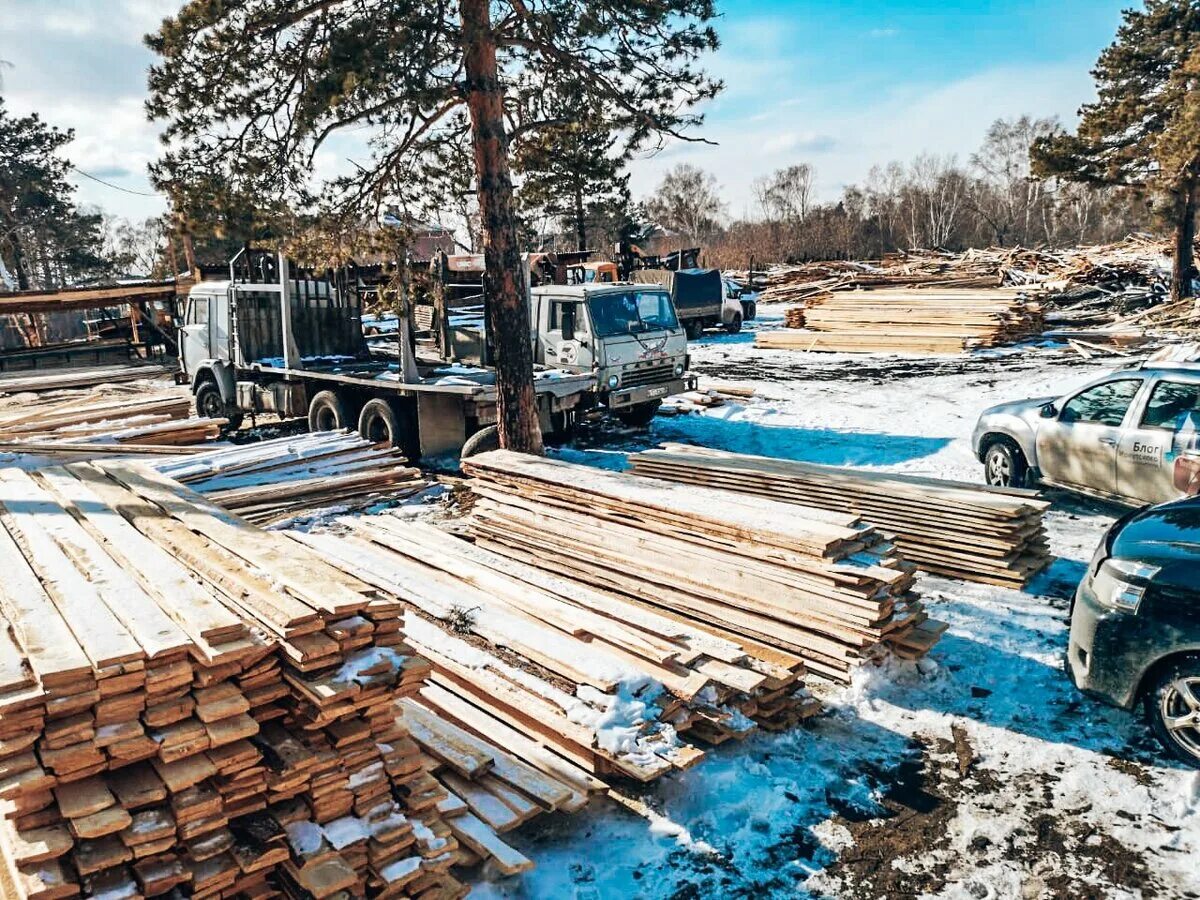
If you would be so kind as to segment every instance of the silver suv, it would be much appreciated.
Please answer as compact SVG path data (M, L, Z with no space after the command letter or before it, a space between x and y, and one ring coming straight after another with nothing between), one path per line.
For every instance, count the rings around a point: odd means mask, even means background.
M1200 363L1158 363L1137 365L1114 371L1063 397L1026 400L994 406L981 415L973 435L974 454L984 463L986 483L996 486L1020 486L1037 482L1133 506L1172 500L1185 493L1175 484L1176 461L1200 450Z

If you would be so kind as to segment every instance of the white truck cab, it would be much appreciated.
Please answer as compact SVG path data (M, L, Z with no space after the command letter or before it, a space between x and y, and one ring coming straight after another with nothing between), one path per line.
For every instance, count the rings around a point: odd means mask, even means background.
M546 285L530 290L531 331L535 362L571 372L595 374L599 400L611 411L632 424L646 424L665 397L695 388L694 376L688 375L687 339L668 290L655 284L593 283L570 285Z

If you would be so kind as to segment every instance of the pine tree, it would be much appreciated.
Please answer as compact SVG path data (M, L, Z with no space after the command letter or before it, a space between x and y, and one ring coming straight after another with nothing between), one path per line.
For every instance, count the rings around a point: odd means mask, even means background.
M713 0L376 0L244 0L238 3L192 1L147 41L162 58L150 71L150 115L166 121L167 150L156 177L160 184L224 171L234 189L264 196L286 195L304 205L334 194L344 207L375 209L407 204L422 193L421 162L447 141L460 140L465 106L474 158L489 302L489 330L495 344L501 446L536 452L542 447L533 388L527 300L523 290L509 157L509 117L521 98L578 94L638 147L663 134L680 136L701 118L691 110L721 87L696 68L695 59L716 46ZM369 135L373 154L350 175L318 190L310 184L315 156L331 137L352 129ZM527 119L520 126L529 137L547 123Z
M555 115L560 124L545 127L529 138L518 142L514 154L514 170L523 177L518 196L522 209L528 213L557 220L572 237L578 250L589 249L589 233L604 229L607 224L622 218L632 203L628 174L623 171L628 154L619 145L618 136L604 119L603 113L590 111L579 96L562 100Z
M60 130L44 122L36 113L21 117L10 115L0 97L0 252L22 291L37 286L48 288L62 285L78 277L105 273L109 268L98 252L102 241L99 215L79 213L73 203L74 187L66 179L71 164L60 152L73 138L72 130Z
M1046 136L1033 143L1031 153L1035 174L1097 185L1116 185L1152 193L1163 199L1161 211L1174 230L1173 300L1193 296L1194 252L1198 188L1200 184L1200 48L1200 4L1192 0L1147 0L1143 10L1125 10L1115 41L1102 52L1092 73L1097 83L1098 101L1082 106L1078 133Z

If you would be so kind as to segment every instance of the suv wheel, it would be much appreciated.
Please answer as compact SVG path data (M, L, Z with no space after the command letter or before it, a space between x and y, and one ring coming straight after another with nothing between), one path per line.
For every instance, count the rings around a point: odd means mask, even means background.
M1155 680L1145 695L1146 713L1153 731L1166 750L1176 758L1200 769L1200 656L1188 655L1168 665Z
M1021 450L1007 441L1002 440L991 443L984 455L985 480L988 485L994 487L1021 487L1025 485L1028 471L1028 465Z

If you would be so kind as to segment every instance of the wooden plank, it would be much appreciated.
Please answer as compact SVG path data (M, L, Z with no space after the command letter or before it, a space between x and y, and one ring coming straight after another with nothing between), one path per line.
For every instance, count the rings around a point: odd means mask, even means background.
M470 813L465 814L446 820L446 824L457 839L480 856L491 860L501 873L510 876L533 869L534 863L498 838L493 830L478 818Z

